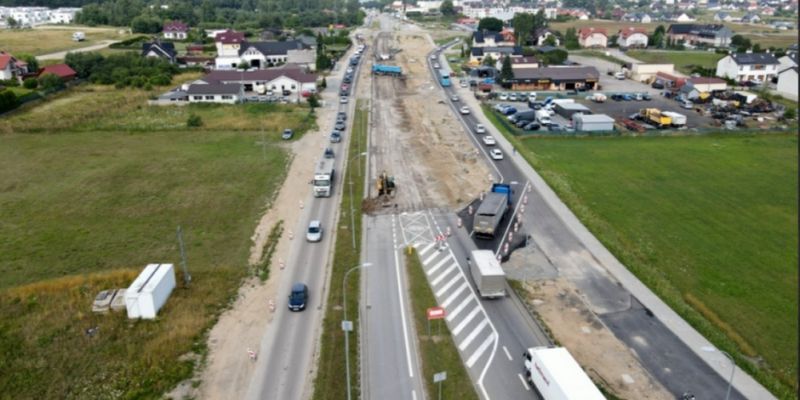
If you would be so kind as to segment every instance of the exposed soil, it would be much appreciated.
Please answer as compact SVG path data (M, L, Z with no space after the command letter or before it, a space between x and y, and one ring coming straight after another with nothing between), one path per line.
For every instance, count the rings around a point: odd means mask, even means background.
M464 129L444 100L444 95L433 80L426 66L426 56L433 48L431 40L422 32L405 32L399 33L382 32L377 39L374 46L382 53L394 53L394 59L385 63L402 66L404 78L376 77L373 92L370 174L371 182L370 195L375 196L375 179L383 170L395 178L396 194L390 203L397 204L395 209L408 210L442 207L455 208L462 206L485 188L489 169L478 156L465 134Z
M673 398L667 390L644 369L635 355L607 329L596 315L590 311L578 294L570 282L560 279L524 283L529 296L525 301L532 305L551 333L555 340L568 349L571 354L593 379L615 395L625 399L658 399L668 400Z

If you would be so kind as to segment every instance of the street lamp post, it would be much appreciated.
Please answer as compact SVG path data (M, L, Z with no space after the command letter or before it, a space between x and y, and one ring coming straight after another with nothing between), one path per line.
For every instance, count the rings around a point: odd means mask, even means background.
M343 300L344 318L342 322L342 327L345 332L345 345L346 365L347 387L347 399L351 400L351 392L349 358L349 333L352 329L352 323L347 320L346 286L347 277L351 272L360 268L367 268L373 265L368 262L353 267L346 272L343 278L342 287Z
M732 386L732 381L734 374L736 365L731 355L723 350L716 349L710 346L701 347L703 351L714 353L712 352L718 351L722 354L728 358L731 364L731 372L730 377L728 382L728 386L725 398L725 400L729 400L730 395Z
M351 225L350 227L352 239L352 245L355 250L355 240L354 217L354 212L353 199L352 188L353 184L352 177L352 173L348 173L349 180L349 184L350 196L349 194L350 202L350 207ZM357 158L368 154L366 152L362 152L352 157L348 162L348 164ZM348 171L350 171L350 166L348 165Z

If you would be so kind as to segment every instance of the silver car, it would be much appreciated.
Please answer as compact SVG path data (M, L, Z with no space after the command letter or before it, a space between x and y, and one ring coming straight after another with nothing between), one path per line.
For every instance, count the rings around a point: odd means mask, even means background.
M322 237L322 231L321 222L318 220L312 220L309 224L307 231L306 238L308 242L317 242L321 241Z

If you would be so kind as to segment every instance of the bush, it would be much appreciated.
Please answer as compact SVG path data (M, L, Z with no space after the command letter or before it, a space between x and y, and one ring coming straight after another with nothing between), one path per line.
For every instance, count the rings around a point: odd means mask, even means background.
M0 84L1 86L10 87L17 87L20 85L19 84L18 80L14 79L10 79L6 80L0 80Z
M47 73L39 78L39 83L43 90L48 90L59 89L64 87L64 83L61 78L54 74L50 73Z
M32 90L37 88L39 83L36 78L26 78L23 83L23 87L27 89L31 89Z
M190 114L187 120L187 127L199 127L203 125L202 118L198 115L194 114Z
M16 94L8 90L3 90L5 91L0 92L0 112L8 111L16 107L18 104Z

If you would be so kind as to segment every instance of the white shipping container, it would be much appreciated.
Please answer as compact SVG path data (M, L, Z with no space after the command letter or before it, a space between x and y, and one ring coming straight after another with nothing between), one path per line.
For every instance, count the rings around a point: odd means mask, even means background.
M143 272L139 275L125 292L125 300L128 316L130 318L154 319L161 307L165 304L176 284L174 269L172 264L150 264L145 267Z

